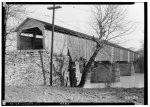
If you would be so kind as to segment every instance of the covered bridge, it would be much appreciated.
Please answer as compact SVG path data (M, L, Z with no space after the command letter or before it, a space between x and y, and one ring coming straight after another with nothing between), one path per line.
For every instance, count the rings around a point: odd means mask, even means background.
M70 53L71 57L73 61L79 60L81 57L87 60L88 61L94 51L96 46L96 42L93 41L92 36L91 36L81 33L62 27L55 25L54 28L55 29L54 34L54 54L61 55L59 54L68 55L68 50ZM39 49L51 51L51 36L52 24L46 22L31 18L27 18L20 26L19 25L15 31L17 32L17 49L20 50L34 50ZM105 43L104 47L98 54L96 58L96 61L120 61L131 62L136 60L138 56L138 54L137 53L133 51L120 46L114 44L109 42Z
M83 66L80 67L80 59L86 59L83 61L88 61L92 55L96 47L96 43L93 39L93 37L82 33L78 32L62 27L55 25L54 28L54 35L53 54L58 55L69 56L69 60L71 58L72 60L71 62L69 61L69 75L72 76L71 72L74 67L73 67L75 64L76 68L76 77L81 78L81 75ZM112 62L110 61L116 62L117 66L115 69L120 69L115 71L121 72L118 74L118 78L121 74L122 76L129 75L127 76L132 75L132 71L134 71L133 62L138 58L138 54L135 52L131 50L117 45L109 42L105 42L103 49L101 49L96 57L95 62L99 62L94 65L95 72L92 72L91 81L96 82L102 82L106 81L109 72L107 72L108 70L101 64L104 62ZM15 31L17 32L17 49L20 50L45 50L49 52L51 51L52 24L46 22L31 18L27 18L24 22L17 27ZM116 79L116 74L114 71L114 75L111 77L115 77L115 79ZM69 77L70 79L70 84L71 82L73 77ZM72 67L72 63L73 61L74 65ZM114 81L118 81L119 79L117 80L113 80ZM82 63L81 61L82 65L85 65Z

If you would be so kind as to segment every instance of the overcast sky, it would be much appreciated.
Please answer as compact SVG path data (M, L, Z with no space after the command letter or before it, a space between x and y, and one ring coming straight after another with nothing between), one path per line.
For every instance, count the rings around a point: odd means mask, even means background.
M91 16L92 16L91 10L93 6L94 5L60 5L62 8L56 10L55 15L55 24L60 26L64 27L80 32L91 35L93 35L93 31L91 27L90 26L92 18ZM120 45L124 47L129 48L133 47L136 50L140 49L142 45L142 41L144 40L144 3L136 3L133 5L126 5L123 7L127 9L127 19L133 22L136 29L129 35L124 36L120 41L120 39L119 38L119 42L121 41L121 43ZM49 10L46 8L53 5L30 5L28 8L28 10L33 11L33 12L27 15L27 16L41 20L51 23L52 21L52 10Z

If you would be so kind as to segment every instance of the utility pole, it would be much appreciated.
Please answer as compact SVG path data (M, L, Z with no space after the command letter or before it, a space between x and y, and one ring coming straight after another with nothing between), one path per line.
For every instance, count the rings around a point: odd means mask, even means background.
M51 55L50 68L50 84L52 87L52 73L53 59L53 46L54 32L54 20L55 16L54 18L55 14L55 9L58 9L62 7L60 6L55 6L55 4L53 4L53 7L49 7L46 9L53 10L52 24L52 33L51 46Z

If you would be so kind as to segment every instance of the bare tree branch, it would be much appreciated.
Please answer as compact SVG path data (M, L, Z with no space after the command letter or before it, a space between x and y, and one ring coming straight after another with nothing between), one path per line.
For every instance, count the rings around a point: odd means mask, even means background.
M125 20L126 16L125 15L126 9L122 9L121 6L117 5L96 5L94 9L96 10L92 10L93 14L93 24L92 22L91 26L96 33L98 37L98 39L97 39L93 37L93 39L97 44L95 51L94 50L93 54L88 62L85 67L83 71L83 72L80 83L78 86L81 87L83 87L85 83L88 70L94 61L95 58L100 50L101 50L105 47L104 44L109 40L114 39L120 37L121 37L130 33L131 33L133 27L131 24L131 26L128 24L130 23ZM110 53L108 51L108 56L112 57ZM110 67L110 72L112 72L112 65ZM111 65L112 63L113 65L113 61L111 61ZM108 50L104 51L107 52L107 51Z
M5 23L4 21L5 25L5 30L4 37L5 47L6 47L11 46L12 43L10 43L11 42L15 41L14 40L9 38L9 36L10 36L14 35L12 34L18 25L19 24L22 22L27 14L28 13L30 13L30 11L27 11L27 5L10 4L6 4L5 7L5 17L4 15ZM10 44L11 45L8 45L6 46L6 42L9 43L7 42L8 40Z

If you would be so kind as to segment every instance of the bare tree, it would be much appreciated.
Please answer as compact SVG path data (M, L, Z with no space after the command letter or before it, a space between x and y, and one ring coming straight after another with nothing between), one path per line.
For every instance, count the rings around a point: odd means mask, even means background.
M100 50L103 49L105 43L109 41L110 40L114 39L118 37L122 37L122 36L130 34L132 32L133 26L129 26L130 24L131 23L127 21L125 17L125 13L126 9L123 9L121 6L117 5L98 5L94 6L93 14L94 18L94 22L92 23L92 27L95 31L98 37L98 39L94 37L93 38L93 39L97 44L96 48L85 67L84 66L82 77L81 75L81 80L78 86L79 87L83 87L85 83L88 72L88 71L92 65L93 61L94 63L95 58ZM109 70L112 71L112 69Z
M6 47L6 41L9 40L10 42L15 41L14 38L12 38L8 35L12 34L15 29L18 25L19 24L23 21L25 17L24 17L27 13L27 6L25 5L15 4L11 4L3 3L4 11L5 15L4 13L4 24L5 30L4 35L5 49ZM10 45L13 43L8 44Z
M136 67L136 71L135 72L145 73L144 72L144 65L145 67L144 62L145 62L144 59L145 55L144 57L144 41L141 41L142 44L140 45L142 45L141 48L142 49L140 49L136 52L140 55L139 56L134 63Z
M53 65L54 73L59 77L60 81L60 86L64 86L65 84L65 77L64 79L65 74L65 70L63 68L65 64L65 58L61 53L60 57L56 56L56 60L58 64L56 68L54 65L53 63Z

